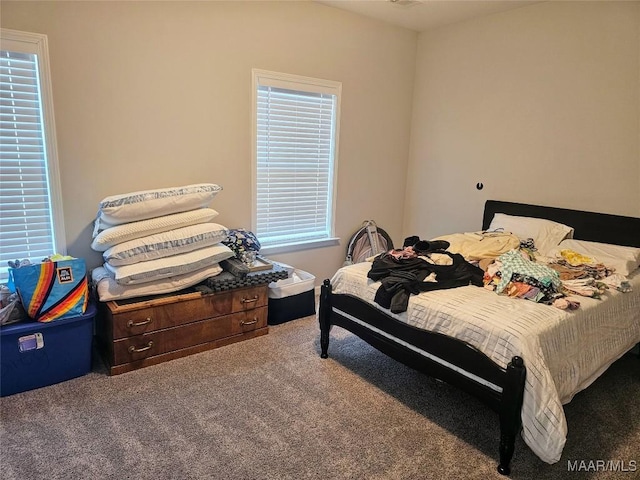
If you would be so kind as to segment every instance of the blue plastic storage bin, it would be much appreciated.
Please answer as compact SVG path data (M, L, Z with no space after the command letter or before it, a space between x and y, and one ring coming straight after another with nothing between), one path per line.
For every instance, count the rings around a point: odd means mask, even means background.
M45 323L32 321L13 324L0 327L0 397L54 384L87 374L92 368L92 349L93 323L96 312L96 306L90 302L82 316L60 319Z

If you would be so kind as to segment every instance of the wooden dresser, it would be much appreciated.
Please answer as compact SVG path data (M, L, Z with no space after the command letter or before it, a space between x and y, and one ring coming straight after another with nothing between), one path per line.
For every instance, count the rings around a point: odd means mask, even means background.
M111 375L118 374L263 335L268 333L267 319L268 303L268 284L214 293L204 293L197 291L190 291L146 299L99 302L100 311L96 321L96 334L97 344Z

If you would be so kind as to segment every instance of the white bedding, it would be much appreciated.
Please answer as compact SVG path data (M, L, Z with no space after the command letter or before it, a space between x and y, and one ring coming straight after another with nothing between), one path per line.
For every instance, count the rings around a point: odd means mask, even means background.
M394 314L372 302L380 283L366 278L372 264L365 262L341 268L331 280L333 293L353 295L367 301L390 315L413 326L442 333L473 345L502 367L506 366L513 356L522 356L527 370L522 413L523 438L532 450L546 463L559 462L566 439L567 425L562 405L568 403L574 395L588 386L616 360L640 341L640 268L628 278L634 290L628 294L609 290L601 300L584 297L570 297L580 302L580 309L568 311L526 300L502 296L481 287L471 286L427 292L411 296L407 311L400 314Z

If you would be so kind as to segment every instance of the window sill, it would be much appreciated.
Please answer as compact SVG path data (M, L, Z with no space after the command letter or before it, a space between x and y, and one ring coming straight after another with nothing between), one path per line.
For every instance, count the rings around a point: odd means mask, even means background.
M321 248L331 246L339 245L339 238L333 238L288 244L263 247L260 250L260 254L265 256L275 254L288 253L310 249Z

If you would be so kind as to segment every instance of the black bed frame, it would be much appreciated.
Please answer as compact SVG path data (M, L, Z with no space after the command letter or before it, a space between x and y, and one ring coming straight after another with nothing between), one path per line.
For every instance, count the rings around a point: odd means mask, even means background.
M319 312L321 357L328 358L329 334L332 325L343 327L387 355L430 376L456 386L477 397L499 414L500 429L498 473L510 475L510 464L514 451L515 439L521 428L521 412L526 374L526 360L516 355L504 369L470 344L442 334L419 329L397 320L379 309L351 295L333 294L330 280L325 280L321 288ZM576 230L572 238L620 245L640 247L640 218L500 201L488 200L485 204L482 229L488 228L495 213L550 219L571 226Z

